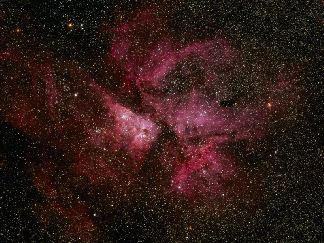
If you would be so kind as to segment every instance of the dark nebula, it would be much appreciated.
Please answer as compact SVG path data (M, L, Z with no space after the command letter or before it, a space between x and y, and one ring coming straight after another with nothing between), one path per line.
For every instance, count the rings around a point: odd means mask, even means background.
M323 153L323 72L321 59L322 17L323 3L302 1L287 3L276 1L194 1L71 1L5 1L0 3L1 42L0 55L0 174L1 184L0 207L0 242L269 242L317 242L324 239L323 232Z

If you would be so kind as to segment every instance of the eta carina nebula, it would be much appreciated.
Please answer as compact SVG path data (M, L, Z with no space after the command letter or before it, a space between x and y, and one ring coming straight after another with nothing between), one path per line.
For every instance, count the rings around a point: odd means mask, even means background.
M231 39L222 33L204 38L188 38L171 32L163 17L153 9L149 8L138 12L127 20L121 18L110 30L113 36L105 56L105 64L101 74L114 80L114 86L104 82L84 65L72 60L54 57L50 52L35 51L27 53L19 48L10 48L1 51L0 59L6 78L1 81L0 111L4 120L31 140L42 144L39 154L26 156L26 169L31 176L33 185L44 200L34 205L37 216L45 227L57 226L64 239L77 239L86 243L98 240L109 215L121 205L126 205L140 194L151 193L160 197L169 204L184 205L189 208L205 209L217 215L227 215L230 207L248 210L251 215L263 204L262 181L265 169L258 165L251 169L248 155L259 149L267 140L277 126L287 126L288 121L287 112L296 109L302 102L302 90L299 85L300 65L291 63L272 64L267 55L252 58L238 48ZM60 155L54 157L48 148Z

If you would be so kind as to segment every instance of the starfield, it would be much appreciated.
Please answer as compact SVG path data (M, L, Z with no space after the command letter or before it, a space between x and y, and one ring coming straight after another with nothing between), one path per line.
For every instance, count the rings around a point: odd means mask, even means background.
M321 242L324 238L323 226L324 214L324 153L323 24L323 1L227 1L195 0L125 1L109 0L31 1L0 1L0 242Z

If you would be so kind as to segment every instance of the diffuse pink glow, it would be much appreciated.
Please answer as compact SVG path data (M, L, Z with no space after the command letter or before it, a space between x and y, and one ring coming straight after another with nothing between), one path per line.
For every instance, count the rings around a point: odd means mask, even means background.
M198 197L218 197L226 194L225 184L229 181L240 181L234 176L240 174L235 167L235 159L223 152L222 147L241 141L247 141L258 140L266 135L267 125L271 117L269 111L275 112L286 107L294 95L295 90L292 86L284 100L282 90L278 90L276 83L282 83L280 77L275 77L275 84L271 84L270 80L261 80L263 89L268 91L267 96L244 103L232 103L233 107L223 107L221 99L228 99L230 78L240 79L236 72L243 73L247 65L236 49L232 47L229 41L222 37L183 44L175 42L167 35L161 37L157 34L143 39L139 34L145 22L145 30L154 33L160 33L162 24L156 24L160 20L149 14L151 24L147 24L146 13L136 17L134 22L126 24L129 28L117 28L117 41L113 42L111 56L126 70L127 82L133 81L139 89L145 105L152 106L156 111L158 119L164 120L174 131L177 136L186 156L185 161L173 160L174 173L171 179L171 187L176 191L189 198ZM192 82L192 86L183 91L175 90L169 93L165 93L169 85L177 85L171 82L179 82L176 76L174 81L167 76L176 72L181 72L180 84ZM266 70L260 66L254 74L256 79L260 79ZM132 49L139 43L150 43L147 47ZM281 104L274 111L272 108L275 103ZM265 105L271 100L271 109ZM204 92L210 90L214 93L211 95ZM194 65L199 65L198 69L193 69ZM201 76L198 72L202 72Z
M242 73L245 69L243 58L224 36L183 44L171 38L160 19L147 10L128 23L122 23L116 27L111 49L107 56L126 73L121 78L125 89L137 88L140 94L143 107L150 107L154 109L139 114L133 109L118 102L118 97L101 85L84 69L68 61L57 62L48 57L42 63L35 61L27 61L16 51L0 53L1 60L19 66L20 71L29 75L25 90L21 89L16 79L3 87L3 92L10 93L13 97L0 104L0 111L7 121L31 137L44 142L62 151L72 161L66 168L72 177L81 177L82 186L90 188L97 186L120 188L123 193L131 189L146 161L146 157L162 133L161 123L166 124L177 136L177 147L170 146L165 149L166 153L160 156L160 161L153 162L172 169L166 190L190 201L203 198L216 204L233 194L234 187L246 179L235 157L229 151L236 142L243 141L256 141L267 135L267 127L271 119L272 114L288 106L296 98L295 89L290 76L278 74L274 84L265 79L261 85L268 95L246 101L232 101L230 79L241 77L236 73ZM65 214L72 226L66 232L93 232L95 227L87 212L86 204L76 203L70 208L65 208L58 198L60 193L55 186L53 175L57 169L52 163L45 162L42 168L36 168L34 174L34 183L37 190L47 198L56 213ZM79 213L83 219L73 222ZM184 156L179 156L177 149L181 151ZM75 225L83 221L79 228ZM223 105L224 99L229 105ZM173 75L180 72L179 77ZM261 76L262 70L256 76Z
M172 183L173 190L189 198L213 198L225 195L227 189L225 185L226 180L231 180L235 172L234 166L230 159L221 151L213 148L209 145L205 145L200 148L189 147L187 151L191 156L188 162L180 165L176 168Z

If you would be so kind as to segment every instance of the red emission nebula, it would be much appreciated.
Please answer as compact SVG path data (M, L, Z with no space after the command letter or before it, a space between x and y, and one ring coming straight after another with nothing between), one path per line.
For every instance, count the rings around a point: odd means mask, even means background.
M37 163L31 157L27 164L27 169L32 176L32 183L44 200L34 206L40 220L45 225L55 224L64 225L63 233L66 237L77 238L82 241L94 241L98 236L100 222L95 217L119 206L114 204L126 204L142 192L143 181L148 182L152 188L157 188L155 192L171 204L184 204L188 207L205 208L219 215L225 214L228 205L235 207L248 207L251 214L262 205L262 181L263 169L250 170L246 161L247 154L255 149L267 139L275 121L284 121L286 111L299 102L298 65L285 64L275 67L271 66L266 56L251 60L224 34L206 38L195 39L178 36L170 31L163 17L153 9L145 9L126 20L121 18L111 30L113 36L106 54L102 75L95 74L79 63L70 60L54 58L50 52L23 53L20 49L12 48L1 52L0 58L10 79L2 81L0 110L4 120L30 138L54 149L61 156L51 156L44 150ZM109 76L118 84L115 89L100 80L100 75ZM93 200L98 205L93 208Z

